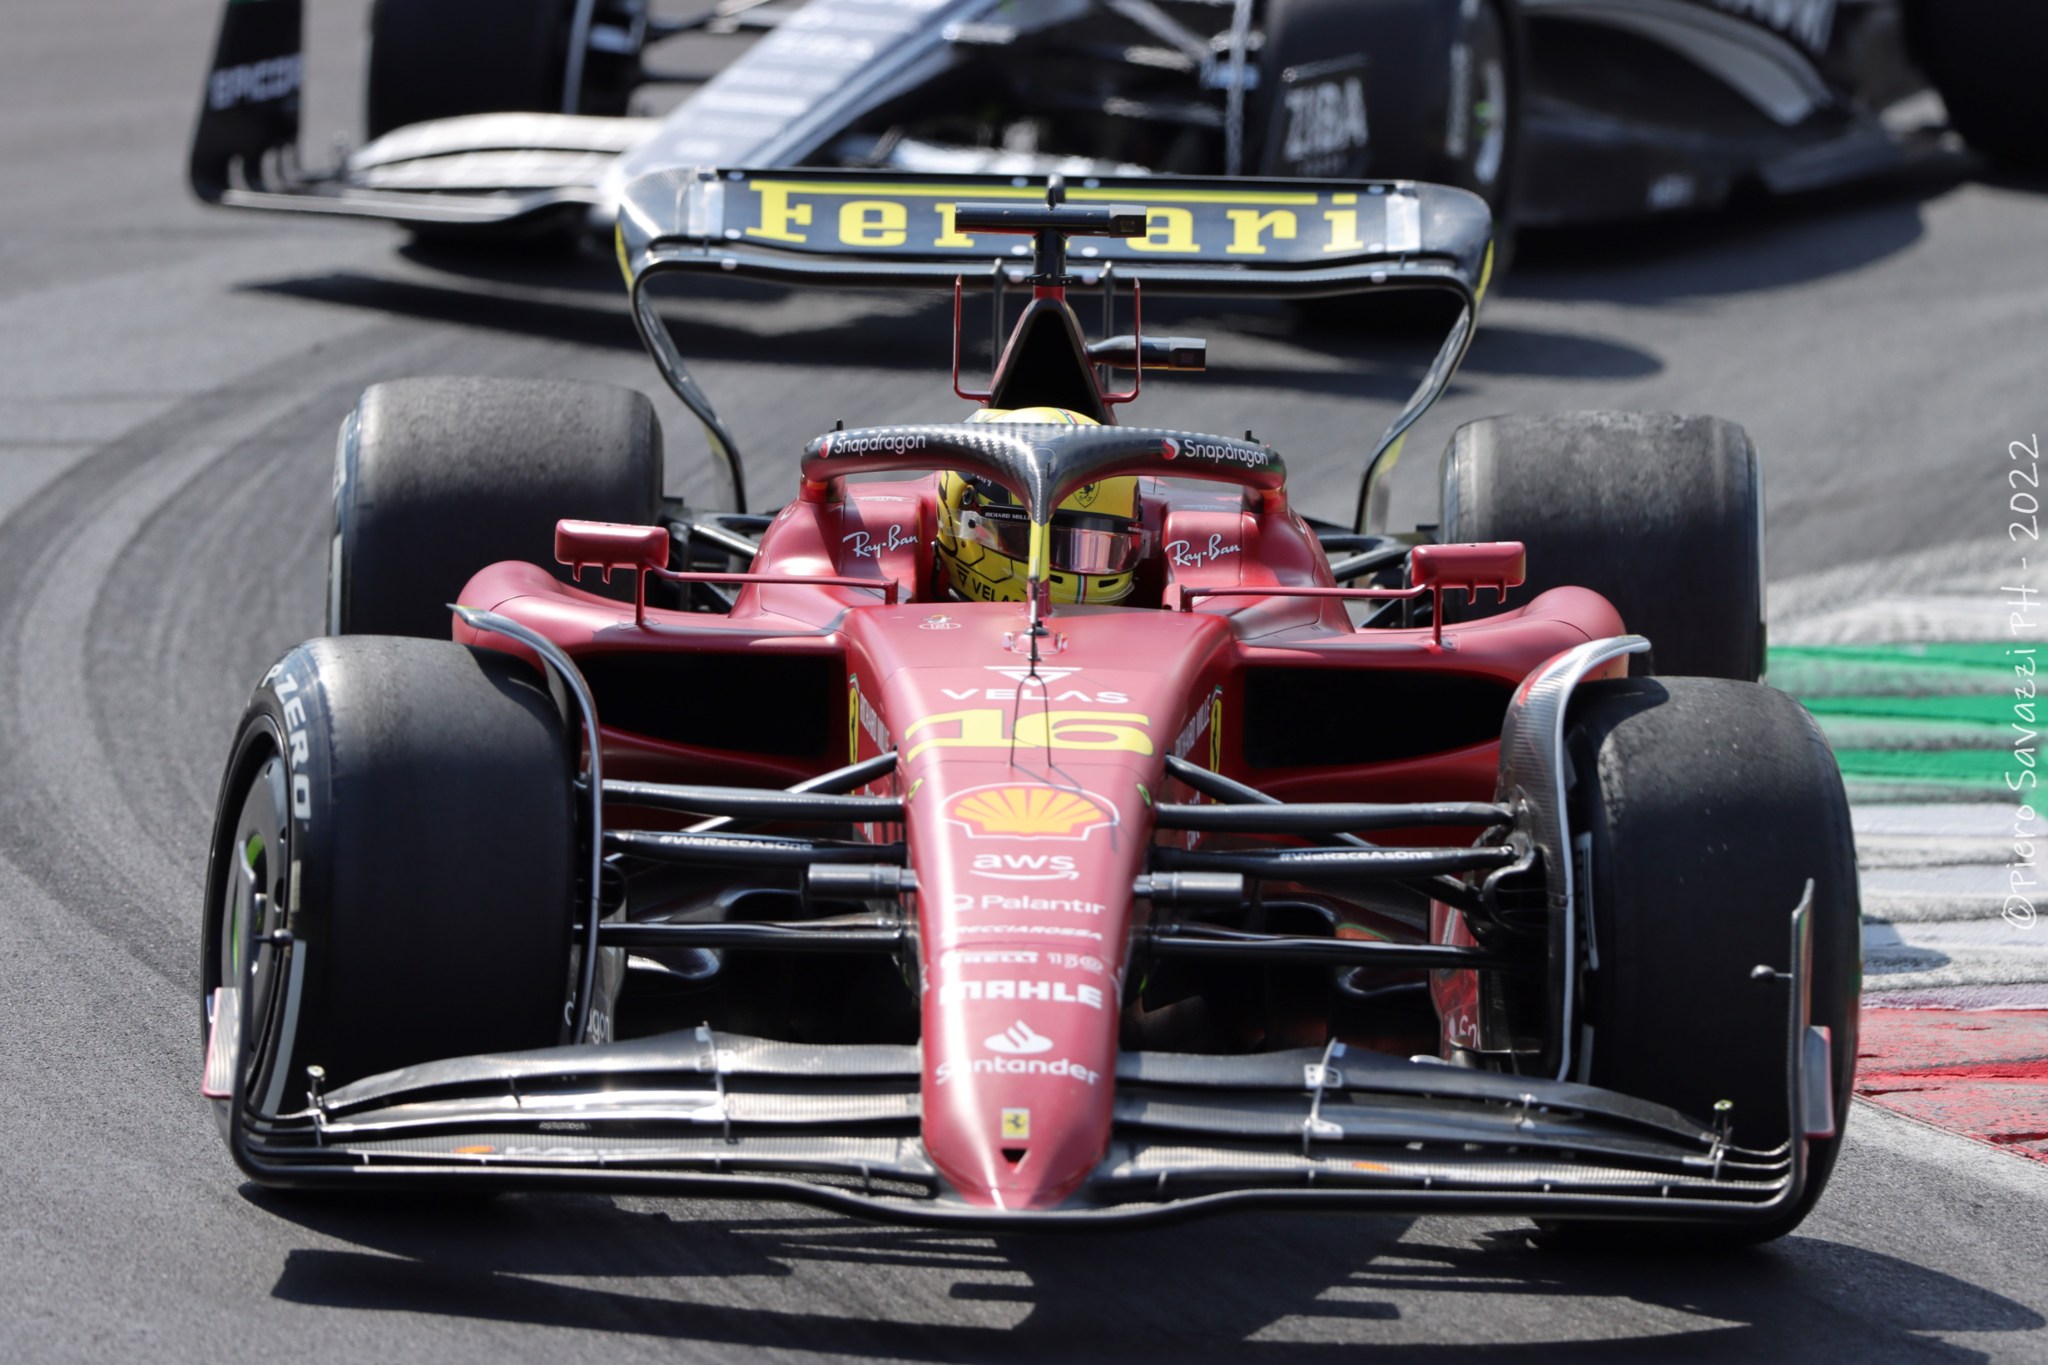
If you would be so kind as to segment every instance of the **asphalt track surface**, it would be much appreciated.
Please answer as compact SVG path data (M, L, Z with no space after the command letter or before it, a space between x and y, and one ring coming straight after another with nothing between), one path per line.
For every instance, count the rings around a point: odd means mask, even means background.
M605 274L507 261L458 274L381 231L204 212L184 197L178 172L215 18L212 0L14 0L0 45L0 716L0 1358L12 1360L1221 1360L1436 1360L1478 1345L1507 1360L2048 1360L2048 1168L1858 1105L1834 1185L1799 1234L1761 1251L1720 1258L1584 1257L1539 1250L1512 1220L1253 1218L1099 1237L961 1237L875 1228L795 1208L532 1196L479 1204L284 1200L240 1182L198 1097L197 919L210 807L235 715L263 666L319 626L333 427L365 383L410 374L561 375L653 384ZM1767 455L1774 580L1911 554L1935 574L1949 550L1998 543L2007 443L2048 425L2048 194L1951 163L1877 190L1670 230L1535 243L1445 407L1417 433L1397 484L1396 523L1434 519L1434 456L1456 421L1503 410L1605 406L1711 410L1747 423ZM944 310L900 301L722 299L690 313L702 378L751 447L757 488L785 484L800 441L832 422L947 417ZM1219 372L1158 394L1139 411L1231 431L1250 424L1289 453L1305 511L1346 516L1360 448L1400 384L1273 311L1211 312ZM312 127L348 119L360 8L314 6ZM688 423L666 403L674 486L702 482Z

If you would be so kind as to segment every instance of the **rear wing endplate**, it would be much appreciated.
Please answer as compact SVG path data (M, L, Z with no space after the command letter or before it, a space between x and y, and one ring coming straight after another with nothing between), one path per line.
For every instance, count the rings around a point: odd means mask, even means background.
M1149 231L1139 238L1089 238L1069 255L1068 270L1082 289L1140 284L1148 293L1310 299L1402 289L1446 290L1463 304L1458 318L1417 390L1370 453L1356 514L1361 529L1379 515L1383 485L1407 431L1442 393L1466 352L1491 268L1491 217L1482 199L1458 189L1412 182L1338 182L1167 177L1102 177L1068 183L1067 204L1143 204ZM1031 271L1030 249L1016 238L960 232L954 214L960 202L1044 202L1045 184L1009 176L931 176L802 168L785 170L672 169L644 175L628 184L620 208L617 245L639 331L671 387L703 423L743 508L744 488L735 443L692 378L646 284L664 273L706 272L791 285L894 288L947 287L962 276L1022 285Z

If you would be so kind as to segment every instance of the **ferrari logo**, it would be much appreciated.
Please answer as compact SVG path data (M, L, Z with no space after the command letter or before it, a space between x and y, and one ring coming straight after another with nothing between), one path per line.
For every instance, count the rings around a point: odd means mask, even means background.
M1109 804L1088 794L1045 787L1006 786L976 790L956 799L948 811L948 817L967 827L973 837L1028 837L1085 838L1093 829L1116 822Z
M1000 1128L1002 1139L1027 1140L1030 1135L1030 1112L1028 1108L1002 1109Z

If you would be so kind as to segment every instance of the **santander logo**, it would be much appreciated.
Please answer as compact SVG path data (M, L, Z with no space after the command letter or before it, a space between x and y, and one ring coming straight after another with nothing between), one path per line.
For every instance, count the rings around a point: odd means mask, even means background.
M984 1039L984 1045L992 1051L1007 1055L1038 1055L1054 1048L1053 1041L1031 1029L1028 1024L1020 1019L1007 1030Z

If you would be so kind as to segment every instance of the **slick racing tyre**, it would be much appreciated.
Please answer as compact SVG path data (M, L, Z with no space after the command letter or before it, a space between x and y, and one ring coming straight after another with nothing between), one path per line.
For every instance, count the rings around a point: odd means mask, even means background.
M1906 11L1914 55L1946 103L1953 126L1972 146L1993 160L2024 171L2048 171L2048 85L2042 78L2041 60L2048 47L2048 6L2004 0L1913 0Z
M1250 136L1256 141L1248 162L1270 175L1322 178L1410 178L1465 188L1487 200L1504 239L1511 212L1519 117L1517 31L1499 0L1450 0L1431 6L1369 6L1350 0L1272 0L1267 13Z
M1787 1108L1789 982L1752 976L1756 966L1788 967L1792 913L1811 879L1811 1021L1831 1033L1835 1136L1809 1140L1807 1182L1802 1199L1766 1224L1736 1230L1635 1224L1559 1223L1552 1229L1569 1240L1626 1239L1634 1233L1671 1245L1769 1240L1793 1230L1821 1194L1834 1164L1853 1089L1861 979L1861 930L1856 863L1846 798L1835 761L1814 720L1791 697L1760 685L1722 680L1663 677L1587 683L1576 697L1567 741L1573 775L1572 828L1589 835L1589 887L1579 892L1594 949L1582 979L1578 1067L1588 1083L1672 1107L1708 1125L1725 1099L1732 1144L1754 1151L1776 1148L1794 1134Z
M1765 655L1761 472L1756 451L1742 428L1716 418L1632 413L1579 413L1490 418L1456 430L1442 461L1442 507L1439 539L1446 543L1520 541L1527 545L1528 583L1507 597L1512 608L1555 586L1580 586L1602 593L1616 607L1629 631L1649 637L1656 673L1753 681L1763 674ZM1446 604L1449 619L1472 619L1502 610L1489 597L1485 602Z
M1480 195L1494 216L1492 275L1504 274L1515 252L1514 190L1520 139L1519 29L1500 0L1450 0L1431 6L1367 6L1356 0L1270 0L1260 55L1260 88L1254 93L1247 164L1270 176L1322 179L1401 178L1451 185ZM1361 328L1441 338L1451 322L1434 297L1398 293L1368 302L1354 297L1302 301L1295 308L1311 329L1354 333Z
M1444 129L1436 172L1443 182L1481 195L1495 214L1497 242L1508 242L1512 220L1512 172L1517 145L1519 94L1510 25L1494 0L1460 0L1445 99Z
M562 112L577 0L376 0L371 12L366 102L367 132L371 138L425 120L499 111ZM639 80L638 57L586 52L576 113L623 116L632 87ZM594 20L617 18L608 11L644 11L644 3L599 4Z
M424 378L388 382L369 387L343 425L337 449L327 624L329 634L390 634L445 639L451 634L448 606L475 572L503 559L525 560L555 569L552 531L563 517L646 525L658 521L663 473L661 429L650 402L639 392L595 383L484 378ZM612 592L624 596L631 588L621 575Z
M203 926L202 1002L247 1010L237 1058L245 1102L235 1121L301 1109L307 1100L307 1067L318 1065L330 1086L426 1060L554 1045L563 1034L575 889L571 754L556 707L535 671L512 656L440 642L360 637L314 640L289 652L255 689L242 720L221 789L210 856Z

